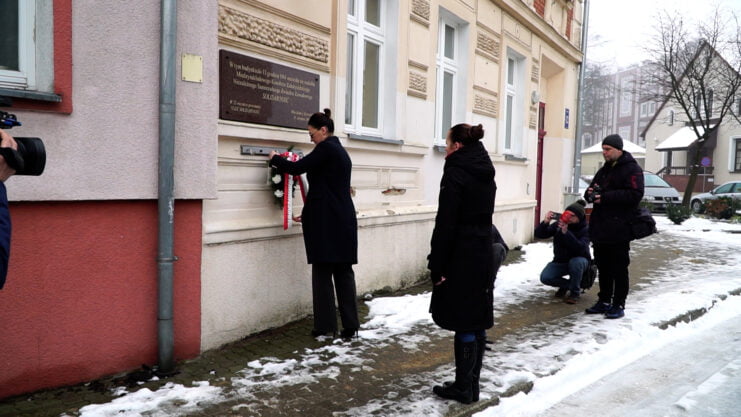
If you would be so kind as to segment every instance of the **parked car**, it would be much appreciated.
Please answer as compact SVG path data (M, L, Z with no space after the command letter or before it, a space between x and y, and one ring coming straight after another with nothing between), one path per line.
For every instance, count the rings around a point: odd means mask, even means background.
M730 182L727 182L719 186L707 193L704 193L693 196L691 200L691 208L696 213L701 213L704 209L705 202L716 199L720 197L730 197L734 200L741 200L741 181L734 181Z
M651 205L653 211L665 211L667 203L680 204L681 200L679 192L672 186L659 176L653 173L644 171L644 193L643 200Z

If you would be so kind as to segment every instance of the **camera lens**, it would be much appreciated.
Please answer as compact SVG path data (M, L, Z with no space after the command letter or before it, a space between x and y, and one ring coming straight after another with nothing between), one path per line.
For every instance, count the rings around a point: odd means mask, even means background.
M16 175L28 175L37 176L42 174L45 168L46 158L45 148L41 139L34 137L17 137L13 139L17 142L18 147L17 151L21 156L23 160L23 167L17 170Z

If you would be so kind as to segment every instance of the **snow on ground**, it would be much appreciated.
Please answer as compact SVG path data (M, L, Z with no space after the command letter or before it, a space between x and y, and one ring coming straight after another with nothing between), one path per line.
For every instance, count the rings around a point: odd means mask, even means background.
M663 217L655 217L661 233L686 237L683 249L690 254L676 260L683 268L657 269L650 278L661 285L647 286L630 296L625 318L614 321L582 314L572 315L557 323L545 323L498 341L494 354L488 355L481 377L483 400L501 394L516 385L533 384L532 392L502 399L500 405L479 413L479 417L499 415L535 415L599 379L676 341L721 322L737 318L741 313L741 297L729 297L728 293L741 287L741 225L692 218L676 226ZM251 362L231 380L234 390L227 392L204 381L196 382L190 387L170 383L155 392L145 389L130 393L120 389L122 396L107 404L94 404L79 409L82 417L158 415L169 404L178 404L166 415L184 415L195 410L195 403L217 403L237 395L247 404L255 390L276 388L288 385L317 383L323 378L336 376L340 371L337 365L349 365L352 372L361 372L370 358L364 357L365 349L396 343L403 337L405 349L413 349L433 336L450 335L434 326L428 312L430 293L417 295L377 298L367 302L370 308L368 320L361 328L360 335L368 347L348 346L338 341L318 349L307 349L296 359L283 360L267 357ZM538 279L541 270L552 257L552 244L540 242L523 246L524 256L521 262L503 266L499 271L495 292L496 315L506 307L542 294L543 288ZM390 395L344 413L348 415L368 415L383 409L385 415L442 415L448 410L449 403L433 399L427 382L441 380L452 371L449 366L430 374L408 375L400 386L423 386L404 398ZM726 258L723 265L690 263L686 257L697 253L700 246L706 251ZM658 324L668 323L691 310L708 310L699 320L667 327ZM698 391L687 395L680 405L690 408ZM717 381L709 381L697 390L713 389L713 383L722 383L720 374ZM702 285L691 285L699 273L703 278Z

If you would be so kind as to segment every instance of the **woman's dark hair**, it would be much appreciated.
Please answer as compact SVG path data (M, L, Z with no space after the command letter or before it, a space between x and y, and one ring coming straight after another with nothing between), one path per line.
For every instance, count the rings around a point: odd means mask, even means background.
M461 142L464 146L472 144L484 137L484 130L481 124L474 126L468 124L462 123L454 126L450 129L450 134L452 142Z
M334 133L334 123L331 117L331 110L325 107L324 112L319 112L312 114L308 121L308 124L318 130L326 126L329 133Z

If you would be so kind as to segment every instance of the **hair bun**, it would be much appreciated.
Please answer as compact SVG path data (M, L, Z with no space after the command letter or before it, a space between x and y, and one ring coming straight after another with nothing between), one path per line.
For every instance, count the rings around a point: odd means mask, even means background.
M329 108L325 108L323 111L326 116L326 117L331 118L331 110Z
M480 140L484 135L484 130L482 124L479 124L475 126L471 126L470 131L470 135L472 139L476 140Z

